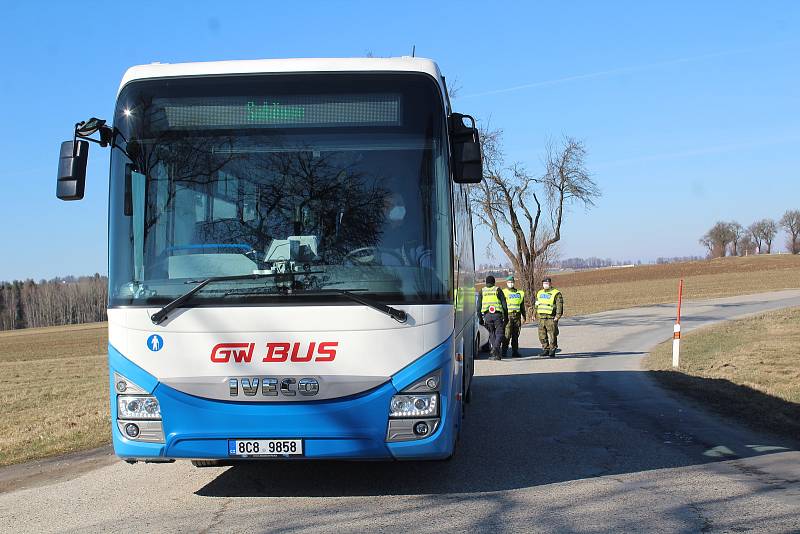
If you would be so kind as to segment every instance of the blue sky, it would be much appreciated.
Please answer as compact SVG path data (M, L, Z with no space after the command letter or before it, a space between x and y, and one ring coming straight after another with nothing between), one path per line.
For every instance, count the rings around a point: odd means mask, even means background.
M405 55L416 45L417 55L434 58L451 81L457 79L461 89L456 108L504 129L507 159L523 162L533 172L540 172L542 148L549 137L567 134L584 140L589 150L589 166L604 195L592 211L575 210L565 226L560 255L652 259L658 256L703 254L696 240L718 219L748 223L764 217L778 217L787 209L800 206L800 2L533 2L529 3L443 2L194 2L182 4L161 1L95 4L16 2L4 7L0 87L0 151L2 155L0 209L0 279L106 272L107 152L92 147L85 201L64 204L53 197L59 142L70 137L72 124L89 116L110 117L119 80L127 67L143 63L291 57ZM478 231L479 262L484 260L488 234Z

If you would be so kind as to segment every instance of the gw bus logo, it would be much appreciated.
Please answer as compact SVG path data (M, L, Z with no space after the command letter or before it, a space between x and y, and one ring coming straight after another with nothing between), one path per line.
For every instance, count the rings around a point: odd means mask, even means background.
M302 343L270 342L266 344L266 354L261 361L276 363L288 361L295 362L332 362L336 358L338 342L311 342L304 348ZM232 360L236 363L251 363L256 343L220 343L213 346L210 357L212 363L227 363Z
M239 395L239 385L241 382L241 389L245 396L256 396L260 392L260 396L275 397L279 395L292 397L297 395L298 391L303 396L314 396L318 394L319 390L319 382L314 378L308 377L297 379L293 377L244 377L240 378L228 378L230 396L235 397Z

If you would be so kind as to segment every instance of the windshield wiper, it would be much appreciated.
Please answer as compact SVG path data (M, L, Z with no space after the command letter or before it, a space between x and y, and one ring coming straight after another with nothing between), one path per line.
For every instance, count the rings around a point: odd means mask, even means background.
M280 276L287 276L287 273L254 273L252 274L210 277L201 281L193 288L184 294L168 303L157 312L151 315L151 321L155 324L159 324L168 318L168 314L173 310L181 306L192 298L192 297L206 286L212 283L226 281L240 280L266 278ZM305 274L303 273L290 273L293 274ZM198 282L196 281L191 281L186 283Z
M353 292L359 290L347 289L349 290L332 288L326 289L303 289L295 288L290 290L280 291L274 294L279 294L283 296L300 294L309 295L340 295L387 315L400 323L405 323L409 317L406 312L387 305L371 297L362 296ZM249 292L259 288L250 288L244 291Z
M352 290L337 289L312 290L310 291L306 290L298 291L298 293L323 295L330 294L342 295L354 301L387 315L400 323L406 323L408 316L405 311L389 306L375 299L354 293Z
M266 278L280 276L287 276L287 273L259 273L253 274L212 277L199 281L198 285L186 293L175 299L167 304L151 316L151 321L155 324L159 324L168 318L168 314L173 310L180 307L206 286L212 283L227 281ZM336 289L324 289L322 290L293 290L292 293L324 295L340 295L387 315L400 323L405 323L409 317L405 311L389 306L373 298L356 294L352 290ZM314 273L290 273L296 275L313 274Z

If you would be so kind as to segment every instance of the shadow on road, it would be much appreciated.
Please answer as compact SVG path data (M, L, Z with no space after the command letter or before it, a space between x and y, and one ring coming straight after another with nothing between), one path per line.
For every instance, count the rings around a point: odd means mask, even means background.
M459 447L453 460L442 462L293 462L269 461L234 464L196 493L203 496L235 496L296 497L407 495L494 492L599 476L692 465L786 450L794 445L778 440L762 444L715 426L714 419L701 412L694 414L662 392L644 372L579 372L475 376L473 402L469 406ZM723 450L727 453L708 453Z
M631 351L595 351L591 352L585 352L571 353L567 352L563 353L559 352L557 355L558 358L590 358L614 356L633 356L637 355L642 356L647 354L643 352Z
M555 359L584 358L611 357L616 356L625 356L644 355L647 354L643 352L627 351L604 351L582 352L573 352L563 351L559 348ZM525 361L541 359L545 360L551 357L545 356L542 349L526 349L520 348L520 358L504 358L504 360L515 361ZM487 354L478 359L489 359Z
M723 378L706 378L688 375L681 372L662 370L650 372L656 379L669 388L691 399L702 402L704 406L726 417L733 417L753 427L764 431L786 436L790 439L800 439L800 404L788 401L743 385L737 384Z

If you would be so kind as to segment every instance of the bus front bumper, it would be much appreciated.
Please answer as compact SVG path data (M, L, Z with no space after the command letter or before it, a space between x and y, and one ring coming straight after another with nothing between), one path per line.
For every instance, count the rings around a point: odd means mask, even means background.
M198 459L231 460L243 458L229 456L229 440L264 439L303 439L304 456L290 456L285 459L336 459L355 460L436 459L450 457L461 420L460 404L452 401L454 384L460 385L460 371L453 357L452 337L396 374L384 384L359 395L326 401L277 403L228 402L192 396L163 384L109 346L112 400L111 404L113 444L116 455L127 461L167 461L175 459ZM440 423L430 436L413 441L387 442L388 411L391 397L425 375L437 369L442 369L440 392ZM159 401L163 421L164 443L151 443L128 439L118 428L113 379L115 371L151 392Z

